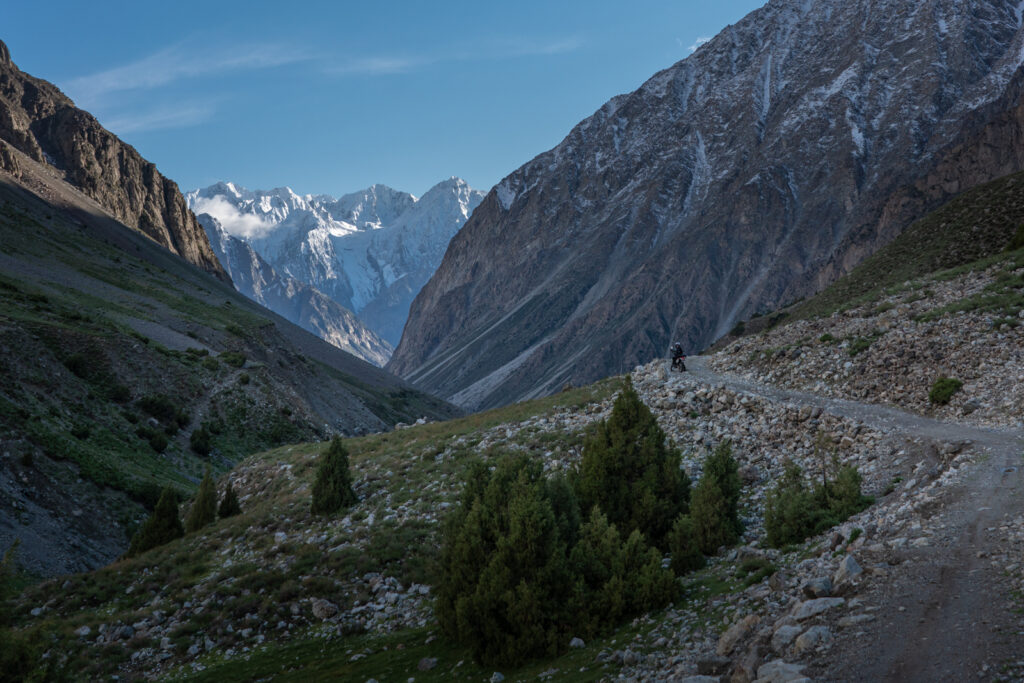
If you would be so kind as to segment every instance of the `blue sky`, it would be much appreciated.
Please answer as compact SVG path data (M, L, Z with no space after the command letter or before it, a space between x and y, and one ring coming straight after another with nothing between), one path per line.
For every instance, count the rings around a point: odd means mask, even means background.
M21 70L53 82L187 190L228 179L252 189L288 185L298 192L340 195L378 182L419 195L439 180L456 174L484 191L534 156L556 145L573 126L615 95L634 90L656 72L689 55L694 46L763 4L763 0L634 0L630 4L600 0L520 0L516 3L446 2L177 2L9 2L0 34Z

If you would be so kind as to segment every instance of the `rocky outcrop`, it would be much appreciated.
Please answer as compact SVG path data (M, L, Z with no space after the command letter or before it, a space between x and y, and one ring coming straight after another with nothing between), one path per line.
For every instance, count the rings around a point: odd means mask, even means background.
M12 62L7 48L0 42L0 138L36 161L52 167L70 184L98 203L118 220L146 235L175 254L224 280L228 277L214 255L204 232L187 206L175 183L161 175L154 165L140 156L136 150L102 127L92 115L75 107L72 101L51 84L21 72ZM5 155L0 151L0 167L9 171Z
M388 368L465 406L490 406L552 391L626 369L660 354L676 339L691 349L704 347L742 319L813 293L894 237L925 210L969 186L1022 168L1021 53L1024 41L1019 14L1006 3L993 0L892 0L855 2L776 0L730 27L685 60L654 76L637 91L614 99L574 129L558 147L537 157L496 186L453 241L439 270L414 303L403 338Z

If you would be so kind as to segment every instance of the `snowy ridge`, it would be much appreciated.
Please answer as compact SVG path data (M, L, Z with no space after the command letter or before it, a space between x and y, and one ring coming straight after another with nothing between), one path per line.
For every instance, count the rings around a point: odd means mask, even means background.
M412 300L439 265L450 240L483 198L483 193L473 190L463 180L453 177L434 186L420 198L380 184L336 199L326 195L299 195L288 187L251 191L226 181L187 193L186 199L194 212L212 215L225 233L241 240L278 272L317 289L348 310L357 314L369 328L393 345L398 342Z

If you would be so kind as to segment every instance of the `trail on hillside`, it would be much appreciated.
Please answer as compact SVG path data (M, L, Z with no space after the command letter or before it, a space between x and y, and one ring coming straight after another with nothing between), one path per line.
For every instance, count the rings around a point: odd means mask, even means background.
M1024 672L1024 606L1013 598L1022 594L1011 576L1023 563L1020 531L1024 529L1024 434L1019 430L982 428L934 420L889 407L824 397L758 383L709 370L701 357L690 357L687 376L674 376L670 381L699 381L801 406L808 405L907 437L951 441L968 441L982 454L971 467L965 481L952 489L928 521L935 533L929 546L900 549L887 566L869 567L874 577L858 597L876 609L877 619L859 638L845 632L832 649L810 664L815 679L851 681L928 681L1017 680Z

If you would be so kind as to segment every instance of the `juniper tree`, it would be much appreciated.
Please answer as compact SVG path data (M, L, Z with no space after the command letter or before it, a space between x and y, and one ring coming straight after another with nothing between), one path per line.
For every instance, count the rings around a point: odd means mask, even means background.
M717 484L725 502L726 517L736 534L740 534L742 530L742 524L740 520L738 511L741 489L741 483L738 471L738 464L732 454L731 441L724 440L705 458L702 476L712 478Z
M349 467L348 454L340 437L335 436L325 454L320 458L312 491L311 513L316 514L333 514L356 503L358 499L352 488L352 477Z
M207 468L185 522L185 529L187 533L192 533L212 523L216 520L217 503L216 498L216 490L210 470Z
M241 509L239 501L231 483L229 481L218 510L218 516L222 519L234 516L241 513Z
M169 542L184 535L184 531L178 512L177 493L168 485L162 491L160 497L152 514L133 537L129 548L128 555L133 556Z
M702 568L705 564L705 559L698 543L695 524L689 515L680 515L674 523L668 539L668 547L671 554L671 568L675 574L680 575Z
M585 439L577 486L581 509L587 510L596 505L625 536L637 528L655 545L662 548L667 534L677 516L687 511L690 482L685 472L680 469L680 453L666 444L666 437L649 408L642 402L627 375L624 387L615 401L609 418L598 423L596 427Z

